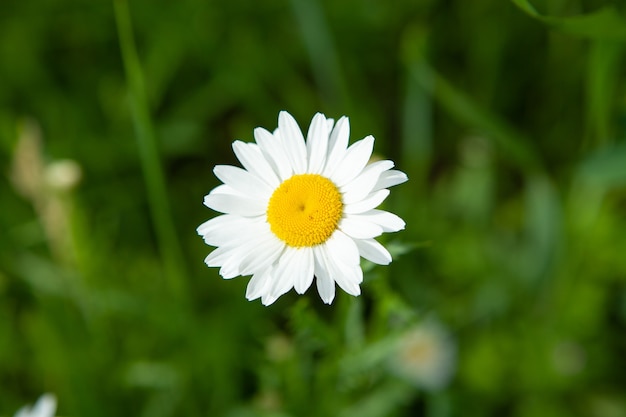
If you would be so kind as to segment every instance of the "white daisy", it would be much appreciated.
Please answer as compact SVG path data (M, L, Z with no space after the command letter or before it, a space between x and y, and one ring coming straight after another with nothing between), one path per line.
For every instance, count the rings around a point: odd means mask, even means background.
M398 341L394 353L390 355L391 367L394 372L408 381L427 391L438 391L446 387L453 377L456 369L456 345L449 331L440 323L433 319L429 319L420 324L408 329Z
M34 406L25 406L20 409L16 413L14 417L54 417L56 409L56 397L51 394L45 394L40 397Z
M254 129L255 143L233 142L233 149L243 168L226 165L215 166L214 173L223 183L204 197L204 205L223 214L200 225L197 230L207 244L217 248L204 259L209 267L220 267L219 273L226 280L241 275L252 275L245 295L249 301L260 297L263 305L269 305L293 287L300 295L309 288L315 276L318 291L322 300L329 305L335 297L335 282L346 292L355 296L359 295L363 275L360 265L360 256L382 266L390 263L392 259L388 251L374 239L384 232L395 232L404 229L405 222L394 214L376 209L389 194L388 188L408 180L402 171L392 170L394 162L386 160L369 163L375 138L369 136L349 146L349 120L344 116L336 123L319 113L313 117L306 140L293 117L284 111L279 114L278 129L272 133L262 128Z

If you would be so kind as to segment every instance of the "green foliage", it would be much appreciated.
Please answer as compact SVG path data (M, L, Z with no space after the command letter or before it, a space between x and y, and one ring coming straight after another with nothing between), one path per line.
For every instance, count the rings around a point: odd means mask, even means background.
M538 13L528 0L513 0L514 3L531 16L541 21L554 28L576 36L594 39L601 39L626 40L626 20L613 5L606 5L601 8L590 13L576 16L564 17L545 16Z
M443 1L289 0L209 2L200 0L83 2L68 0L7 0L0 8L0 405L0 415L8 416L46 391L57 394L61 416L191 416L261 417L314 416L626 416L624 361L626 354L626 139L626 10L620 1L588 0ZM350 116L352 141L373 133L378 155L393 159L411 180L393 190L386 207L407 220L407 230L384 238L395 259L387 268L364 263L365 279L359 299L339 292L332 306L323 305L313 289L303 296L288 294L269 307L244 300L247 277L225 281L201 262L210 250L195 233L196 226L215 214L202 205L202 197L217 184L211 167L235 162L230 145L235 138L250 141L255 126L274 127L283 108L305 126L317 110L331 117ZM70 170L64 159L77 161L80 172Z

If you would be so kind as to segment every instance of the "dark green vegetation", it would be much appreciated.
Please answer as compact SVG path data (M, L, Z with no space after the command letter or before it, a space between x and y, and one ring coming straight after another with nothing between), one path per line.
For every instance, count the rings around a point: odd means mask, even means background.
M0 12L0 410L5 416L47 391L59 396L59 415L72 417L259 416L529 416L626 417L626 108L626 11L621 1L581 0L506 0L325 1L315 0L147 1L3 0ZM218 183L211 171L214 164L235 163L230 144L235 139L251 140L254 126L273 128L280 110L290 111L305 129L317 110L331 117L350 116L353 141L371 133L377 138L375 150L409 174L410 182L395 188L384 206L405 218L408 230L382 238L397 256L389 267L369 268L359 299L340 293L331 307L323 305L313 288L304 297L290 293L268 308L244 298L247 277L224 281L202 261L210 250L195 233L195 227L215 214L201 205L203 196ZM434 318L451 334L456 351L455 376L436 393L403 377L391 361L431 361L443 347L398 353L406 329ZM77 186L55 184L49 165L69 157L80 165L83 177Z

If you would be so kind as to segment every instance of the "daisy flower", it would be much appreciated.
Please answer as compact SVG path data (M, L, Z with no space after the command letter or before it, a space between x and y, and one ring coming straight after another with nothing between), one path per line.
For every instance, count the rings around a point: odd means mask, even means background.
M56 397L51 394L45 394L40 397L36 403L36 404L31 407L30 406L26 406L17 411L14 417L54 417L56 409Z
M214 173L223 183L211 191L204 199L205 206L223 214L200 225L197 230L207 244L216 247L204 260L209 267L220 267L219 273L225 280L241 275L252 275L245 294L248 300L260 299L265 306L293 288L301 295L311 286L314 278L321 299L329 305L335 297L335 283L347 293L358 297L363 278L360 257L382 265L390 264L392 258L388 251L374 239L383 233L399 231L405 227L405 222L394 214L376 209L389 194L388 188L408 180L403 172L393 169L393 161L385 160L368 163L373 150L374 138L369 136L349 146L349 122L346 116L336 122L319 113L314 116L305 139L294 118L284 111L279 114L278 128L272 133L260 127L254 130L255 143L233 142L233 149L243 168L226 165L215 166Z
M455 373L457 352L456 345L449 331L440 323L433 319L429 319L423 323L409 328L399 340L393 353L390 357L391 369L399 376L412 383L416 386L428 391L438 391L448 386Z

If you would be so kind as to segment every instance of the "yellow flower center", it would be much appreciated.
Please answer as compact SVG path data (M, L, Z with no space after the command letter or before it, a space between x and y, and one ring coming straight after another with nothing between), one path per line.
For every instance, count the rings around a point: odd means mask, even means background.
M340 193L337 188L328 178L315 174L299 174L285 180L273 193L269 201L267 212L267 219L274 234L290 246L295 247L313 246L325 242L336 229L343 212L343 205Z

